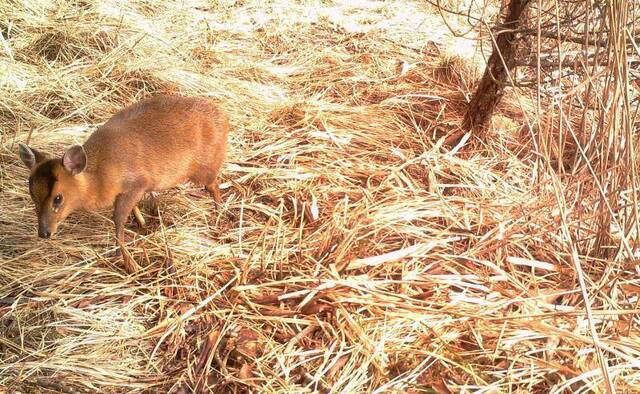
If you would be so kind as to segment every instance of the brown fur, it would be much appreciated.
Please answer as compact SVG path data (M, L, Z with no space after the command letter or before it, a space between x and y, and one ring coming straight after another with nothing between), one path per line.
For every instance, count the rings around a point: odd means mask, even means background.
M70 148L61 159L50 159L39 152L21 145L20 155L24 163L31 168L30 191L38 212L40 234L55 233L58 224L72 212L79 209L94 210L114 206L114 219L118 243L122 245L124 229L124 222L145 192L166 190L188 180L205 186L212 194L216 202L220 203L220 194L217 183L217 178L225 157L229 126L226 114L208 99L173 96L157 96L137 103L120 111L93 133L83 145ZM63 202L58 208L53 203L56 195L61 195Z

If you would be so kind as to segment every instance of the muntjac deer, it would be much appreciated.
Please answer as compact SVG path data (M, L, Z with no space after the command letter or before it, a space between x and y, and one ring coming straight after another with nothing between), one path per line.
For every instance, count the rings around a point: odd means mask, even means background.
M34 203L38 219L38 233L40 237L49 238L55 233L59 224L71 213L80 209L92 211L113 206L113 217L117 242L127 270L132 272L137 270L137 266L124 247L124 225L132 210L141 226L144 222L136 205L146 192L166 190L188 180L205 186L219 205L221 200L218 184L218 175L225 158L229 125L227 115L209 99L177 96L157 96L136 103L118 112L91 135L83 145L74 145L65 150L61 158L52 158L24 144L19 145L19 155L24 164L30 169L29 192Z

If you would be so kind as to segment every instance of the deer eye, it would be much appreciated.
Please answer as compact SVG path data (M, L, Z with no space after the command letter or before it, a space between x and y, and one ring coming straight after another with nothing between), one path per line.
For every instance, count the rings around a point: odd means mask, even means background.
M60 206L60 205L62 202L63 198L61 194L57 194L59 195L56 195L53 201L53 205L56 207Z

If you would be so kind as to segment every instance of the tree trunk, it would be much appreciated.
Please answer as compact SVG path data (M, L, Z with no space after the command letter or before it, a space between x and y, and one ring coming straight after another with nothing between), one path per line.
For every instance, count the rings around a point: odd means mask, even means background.
M516 62L515 55L517 47L513 30L519 27L521 18L530 0L511 0L508 7L504 22L500 27L500 32L496 38L494 47L483 76L469 104L463 120L463 129L472 130L484 126L491 117L493 112L503 95L503 90L509 74L514 67Z

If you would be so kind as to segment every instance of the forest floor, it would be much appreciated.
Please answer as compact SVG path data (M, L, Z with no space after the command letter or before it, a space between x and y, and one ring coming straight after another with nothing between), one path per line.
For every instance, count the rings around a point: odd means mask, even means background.
M194 1L39 0L26 2L0 1L0 391L11 392L328 392L531 392L602 391L604 378L591 326L608 361L608 376L622 392L640 386L640 332L632 299L640 288L635 270L581 255L594 316L588 320L575 266L560 226L562 207L582 200L578 190L569 202L559 199L550 183L540 178L526 121L527 103L508 94L481 141L467 134L457 146L445 146L444 139L458 129L466 105L483 68L476 41L453 37L437 12L425 3L364 1ZM127 247L143 270L128 276L113 252L116 245L109 211L70 215L52 240L37 239L35 214L27 186L27 170L17 157L18 141L58 156L68 144L82 143L92 131L123 106L158 93L211 96L229 112L232 126L227 163L221 175L223 203L219 208L199 185L186 184L146 199L142 205L148 229L128 228ZM580 229L580 215L573 215L566 226Z

